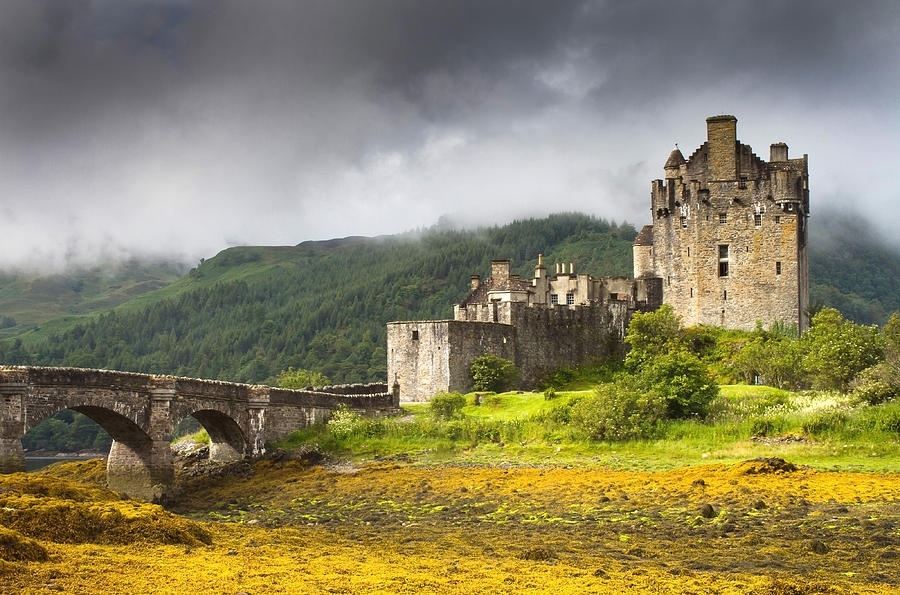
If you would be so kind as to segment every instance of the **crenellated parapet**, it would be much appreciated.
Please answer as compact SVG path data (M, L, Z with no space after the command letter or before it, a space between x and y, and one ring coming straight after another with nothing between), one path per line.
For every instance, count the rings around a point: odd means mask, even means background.
M736 117L728 115L707 118L707 140L685 160L676 147L664 164L665 179L651 180L651 225L644 228L634 243L635 277L659 277L664 283L664 302L671 304L687 324L706 324L751 330L759 319L768 324L777 321L806 328L805 312L808 305L807 220L809 213L808 157L790 159L787 145L781 142L770 145L770 159L767 163L737 139Z

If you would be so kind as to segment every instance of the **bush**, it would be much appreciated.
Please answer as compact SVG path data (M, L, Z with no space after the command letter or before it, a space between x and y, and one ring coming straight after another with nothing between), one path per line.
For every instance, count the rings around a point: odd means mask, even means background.
M556 398L557 396L556 390L551 386L550 385L543 393L545 401L546 400L552 400Z
M833 432L838 432L843 429L850 417L846 411L835 408L823 410L813 415L802 424L803 433L811 435L823 434Z
M664 418L667 409L664 397L655 392L642 390L631 377L622 376L614 382L598 385L593 395L583 398L572 406L570 415L572 423L590 438L596 440L624 440L649 437L655 432L658 422Z
M438 420L449 420L459 416L461 413L462 408L466 406L466 400L464 396L457 392L448 393L445 392L436 394L432 397L429 407L433 417Z
M328 431L339 440L345 440L358 430L361 420L360 416L345 406L339 406L333 413L327 424Z
M852 394L858 400L874 406L894 399L900 395L900 387L896 386L894 382L893 371L887 363L882 363L865 369L854 384Z
M718 385L710 378L706 368L695 355L685 351L677 351L656 356L640 369L636 380L644 391L653 392L658 396L662 397L666 405L666 418L682 418L705 415L709 404L718 394Z
M485 354L474 359L470 366L470 373L473 383L473 390L501 392L513 389L520 379L519 369L511 362L492 354Z

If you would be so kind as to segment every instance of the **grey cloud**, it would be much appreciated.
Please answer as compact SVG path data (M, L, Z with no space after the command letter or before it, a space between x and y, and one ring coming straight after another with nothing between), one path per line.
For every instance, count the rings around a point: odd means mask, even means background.
M0 188L4 213L14 213L17 229L0 238L0 266L58 263L140 253L200 258L232 243L288 243L340 235L389 233L431 224L447 212L472 223L491 223L519 215L577 208L612 218L644 222L647 187L676 139L688 152L705 139L703 117L723 110L739 116L741 136L764 155L766 143L786 139L797 150L810 153L815 200L838 203L853 189L837 172L844 167L873 170L869 211L897 209L890 168L867 154L888 152L897 132L898 6L892 2L669 2L313 1L295 2L219 0L157 2L18 0L0 6Z

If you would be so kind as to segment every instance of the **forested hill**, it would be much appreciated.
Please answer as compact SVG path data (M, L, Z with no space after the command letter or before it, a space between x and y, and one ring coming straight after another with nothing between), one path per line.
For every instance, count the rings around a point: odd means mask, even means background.
M0 343L0 362L93 367L258 382L268 379L290 366L317 370L340 382L383 380L386 374L385 323L392 320L451 318L453 305L465 296L471 273L489 274L491 258L511 258L515 272L530 279L539 252L551 263L557 260L575 262L578 270L598 275L630 275L633 227L573 213L472 231L435 228L422 232L379 238L356 238L304 243L294 247L236 247L224 251L167 288L141 296L114 311L55 333L52 325L22 336L20 341Z
M579 214L564 214L471 231L440 228L380 238L355 238L304 243L294 247L238 247L222 251L168 287L139 296L112 310L81 321L55 321L0 344L0 363L94 367L253 382L267 381L289 366L321 371L337 382L384 380L386 370L385 323L391 320L449 318L454 304L466 295L470 274L488 275L491 258L510 258L515 272L529 279L539 252L551 268L554 261L575 262L577 271L598 275L631 275L631 245L636 229ZM862 222L819 215L814 221L810 246L811 302L837 307L860 323L883 323L891 311L900 310L900 254L879 241Z

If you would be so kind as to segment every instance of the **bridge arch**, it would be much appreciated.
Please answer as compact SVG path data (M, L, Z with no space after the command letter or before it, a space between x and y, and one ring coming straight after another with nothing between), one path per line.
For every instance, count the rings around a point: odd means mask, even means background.
M230 415L214 409L202 409L190 413L201 425L206 431L210 438L209 453L209 460L219 462L227 462L239 460L247 454L247 440L244 432L238 423Z

